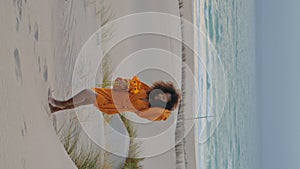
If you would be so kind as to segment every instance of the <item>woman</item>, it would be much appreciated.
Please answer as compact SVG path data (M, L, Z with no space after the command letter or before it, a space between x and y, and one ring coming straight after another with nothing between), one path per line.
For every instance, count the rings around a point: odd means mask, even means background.
M132 79L117 78L114 83L113 88L93 88L92 90L88 89L83 90L71 98L65 101L61 101L53 98L49 94L49 106L52 113L62 110L68 109L72 109L80 106L92 104L98 108L102 112L108 114L115 114L125 112L132 112L136 113L139 117L145 118L149 120L154 121L166 120L170 115L172 110L176 108L180 99L180 95L178 91L175 87L172 82L165 82L161 81L155 82L151 87L140 81L136 76Z

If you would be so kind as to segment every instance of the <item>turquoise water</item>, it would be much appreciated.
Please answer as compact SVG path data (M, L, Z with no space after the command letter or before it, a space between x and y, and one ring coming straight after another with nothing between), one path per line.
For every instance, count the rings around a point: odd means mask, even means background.
M207 106L206 112L199 112L203 115L210 115L215 116L199 123L199 131L198 168L219 169L249 169L257 168L257 142L255 92L255 76L253 38L253 33L254 27L252 2L239 0L204 0L204 11L201 11L200 4L200 0L197 0L198 8L196 14L197 20L197 24L205 23L205 31L201 38L205 36L209 39L199 46L199 50L206 50L206 69L207 78L203 81L203 66L199 66L199 82L200 92L207 91L207 98L200 97L201 104L205 103L204 98ZM205 14L204 20L200 20L200 12ZM207 86L204 90L203 85L204 81Z

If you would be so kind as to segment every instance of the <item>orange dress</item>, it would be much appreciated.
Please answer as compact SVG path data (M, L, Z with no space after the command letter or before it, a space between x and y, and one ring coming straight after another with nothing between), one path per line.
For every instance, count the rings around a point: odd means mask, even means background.
M170 116L171 112L171 111L163 108L157 107L149 107L149 102L145 99L147 99L147 91L150 90L150 87L144 83L143 84L142 82L140 91L138 93L134 94L127 91L116 90L108 88L92 88L92 90L96 92L98 94L96 100L94 104L100 111L106 114L115 114L125 112L132 112L136 113L139 117L145 118L152 121L156 121L165 120Z

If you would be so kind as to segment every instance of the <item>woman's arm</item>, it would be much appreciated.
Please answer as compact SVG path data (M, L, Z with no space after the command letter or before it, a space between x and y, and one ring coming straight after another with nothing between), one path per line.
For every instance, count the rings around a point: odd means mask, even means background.
M155 107L153 107L142 111L136 112L137 115L143 118L153 121L160 121L164 120L164 121L168 119L171 114L171 111L163 108Z
M127 79L119 77L115 79L115 84L114 82L113 89L115 90L119 90L128 91L130 87L130 83L132 79ZM147 91L151 90L151 87L144 83L145 82L140 81L141 85L141 89L143 89Z

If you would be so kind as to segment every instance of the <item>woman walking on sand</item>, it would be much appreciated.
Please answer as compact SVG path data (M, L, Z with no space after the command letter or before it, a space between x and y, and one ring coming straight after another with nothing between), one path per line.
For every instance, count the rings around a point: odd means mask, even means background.
M147 119L153 121L167 120L170 115L172 110L176 109L180 99L180 95L178 90L177 90L172 82L167 82L159 81L154 83L151 87L140 81L136 75L132 79L128 79L118 78L114 81L112 88L99 88L85 89L69 99L64 101L62 101L55 99L49 94L49 106L52 113L63 110L69 109L73 109L80 106L93 104L95 106L102 112L106 114L115 114L125 112L134 112L139 116Z

